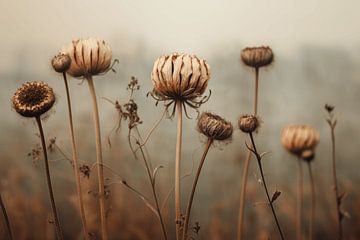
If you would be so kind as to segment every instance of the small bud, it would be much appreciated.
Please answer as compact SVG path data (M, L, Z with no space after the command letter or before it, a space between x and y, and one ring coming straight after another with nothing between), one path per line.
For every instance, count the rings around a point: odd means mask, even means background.
M221 141L230 139L232 136L233 131L233 127L231 123L227 121L218 115L207 112L203 112L200 116L198 122L198 130L203 134L209 138L215 140Z
M334 106L329 104L325 104L325 108L328 113L331 113L333 111L335 107Z
M241 53L241 59L245 65L249 66L250 67L258 68L269 65L273 62L274 56L272 51L270 47L260 46L262 47L248 47L242 50Z
M313 160L315 156L315 154L313 150L306 150L301 153L301 158L304 160L309 162Z
M54 57L51 62L52 66L56 72L62 73L66 72L69 68L71 64L71 59L69 55L68 54L60 53Z
M253 115L244 115L239 119L238 124L240 130L246 133L251 133L255 131L259 126L260 125L259 121L257 117Z

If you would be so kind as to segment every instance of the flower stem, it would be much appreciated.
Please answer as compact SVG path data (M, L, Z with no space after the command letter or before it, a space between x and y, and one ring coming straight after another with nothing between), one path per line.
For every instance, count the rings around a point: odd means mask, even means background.
M176 101L176 106L178 118L177 125L177 136L176 149L175 170L175 212L176 220L175 218L176 228L176 239L179 240L181 237L181 192L180 188L181 160L181 156L182 134L182 104L179 100L177 103Z
M107 240L108 238L106 223L106 217L105 200L104 177L102 153L101 140L100 125L99 114L96 96L95 89L92 77L90 75L87 80L92 100L93 110L93 117L95 130L96 142L96 157L98 165L97 169L98 179L99 202L100 208L101 230L102 240Z
M12 240L13 238L11 227L8 215L2 198L2 196L0 193L0 203L1 207L4 217L4 218L8 232L9 239Z
M309 230L309 240L312 240L313 236L313 226L315 214L315 187L312 170L311 166L311 162L309 160L308 163L308 167L310 180L311 188L311 211L310 215Z
M49 193L50 197L51 205L54 219L56 232L57 233L57 237L59 240L63 240L63 236L59 220L55 201L53 191L49 166L46 143L41 121L40 116L36 117L35 117L39 129L42 146L44 157L45 166L47 183Z
M84 238L89 240L89 233L87 229L85 210L83 200L82 190L78 162L78 154L75 139L74 129L73 124L72 111L70 95L67 79L66 74L64 71L63 75L65 87L67 98L68 112L70 131L72 145L72 149L73 155L72 155L74 167L74 171L76 183L77 192L78 196L78 202L80 210L80 215L82 223L83 229Z
M249 169L251 158L251 152L249 149L245 162L242 177L241 191L240 193L239 214L238 218L237 235L237 240L241 240L243 236L244 210L247 185L247 182ZM259 68L255 68L255 84L254 105L254 113L255 117L257 115L258 101L258 95L259 75Z
M209 138L205 146L205 148L195 177L192 188L191 193L189 198L185 216L185 219L183 231L183 240L186 240L190 217L191 210L194 196L196 188L200 174L201 170L208 152L214 140Z
M280 235L282 240L284 240L284 238L278 219L276 213L274 209L273 203L270 198L267 187L263 171L262 167L261 158L256 148L252 133L249 133L253 149L254 152L257 159L258 164L261 175L262 180L265 191L269 205L270 205L272 213L278 229Z
M302 240L302 216L303 198L303 176L302 163L302 159L299 158L298 161L298 180L297 204L297 211L296 230L296 239L298 240Z

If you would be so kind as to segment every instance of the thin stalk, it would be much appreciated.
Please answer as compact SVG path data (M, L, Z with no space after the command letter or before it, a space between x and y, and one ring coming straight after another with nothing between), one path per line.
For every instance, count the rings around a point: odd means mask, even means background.
M12 240L13 238L11 227L8 215L2 198L2 196L0 193L0 203L6 225L8 233L9 239Z
M201 170L208 152L214 140L209 138L205 146L204 152L201 159L195 178L193 182L191 193L189 197L185 216L185 220L184 224L182 240L186 240L190 217L191 210L194 196L196 188L200 174Z
M93 80L90 75L87 80L92 100L93 110L93 116L95 132L96 140L96 158L98 165L97 169L98 179L99 202L100 208L101 228L102 240L107 240L108 238L106 223L106 217L105 200L104 177L102 153L101 140L100 125L99 114L96 95Z
M249 133L253 149L254 152L257 159L258 164L261 175L262 181L264 187L268 202L271 208L272 213L278 229L280 235L282 240L284 240L284 238L278 219L276 213L274 209L273 203L270 198L270 196L268 192L268 190L265 179L262 167L261 158L256 148L252 133Z
M85 208L84 207L82 191L81 182L78 163L78 154L75 139L74 129L73 124L72 111L70 95L67 79L65 71L63 74L67 98L68 112L70 131L72 146L72 153L74 171L76 183L77 192L78 196L78 202L80 210L80 215L82 223L83 229L84 238L89 240L89 236L87 228L85 212Z
M179 100L177 103L176 101L176 106L178 118L177 125L177 136L176 149L175 170L175 212L176 220L175 218L176 228L176 240L180 240L181 236L181 192L180 188L181 160L181 156L182 134L182 104Z
M309 160L308 163L308 167L310 180L311 188L311 211L310 215L309 230L309 240L312 240L313 236L313 226L315 215L315 187L313 175L311 166L311 162Z
M296 238L297 240L301 240L302 238L302 217L303 199L303 174L302 163L302 159L299 158L298 161L298 181L297 186L298 184L297 201L297 211L296 230Z
M249 169L251 158L251 152L249 149L245 162L242 177L241 191L240 193L239 214L238 218L237 235L237 240L241 240L243 236L244 215L245 205L245 199L246 195L247 183ZM257 115L258 101L258 95L259 75L259 68L255 68L255 84L254 105L254 113L255 117Z
M45 166L47 183L49 193L50 197L51 205L54 219L56 232L57 233L57 237L59 240L63 240L63 236L60 223L58 216L52 185L48 159L47 150L45 139L45 136L43 130L41 121L40 116L36 117L35 117L39 129L42 146L44 157Z

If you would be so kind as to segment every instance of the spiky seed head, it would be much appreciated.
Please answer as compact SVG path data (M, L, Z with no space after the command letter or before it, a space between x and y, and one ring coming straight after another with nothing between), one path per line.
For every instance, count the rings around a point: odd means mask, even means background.
M290 125L284 128L281 132L281 142L285 149L293 154L298 156L304 159L309 159L313 157L315 149L318 143L320 138L319 133L316 129L310 126L297 124L295 125Z
M74 77L87 77L96 75L107 71L111 64L112 56L112 52L108 44L103 40L95 38L88 38L86 39L77 39L68 44L62 48L61 52L69 55L71 59L71 63L70 67L67 71L67 73Z
M182 101L195 99L204 93L210 78L210 71L209 66L205 60L201 59L194 55L173 53L173 54L161 56L155 61L151 75L152 82L154 87L154 93L162 99L169 99Z
M214 140L218 140L221 141L230 139L232 136L233 131L233 127L231 123L227 121L218 115L207 112L203 112L200 116L198 120L198 130L203 134L209 138Z
M38 81L34 81L32 82L28 82L23 84L15 93L12 98L12 103L15 110L21 115L25 117L38 117L48 111L52 107L55 102L55 95L52 88L47 85L46 83Z
M271 48L267 46L263 46L259 47L248 47L242 50L241 53L241 59L245 65L246 65L250 67L258 68L269 65L273 62L274 56Z
M58 55L57 55L52 59L51 63L53 68L56 72L63 73L67 71L70 67L71 63L71 59L69 55L67 54L62 53L58 53Z
M258 118L254 115L244 115L240 117L238 121L238 125L240 130L246 133L251 133L257 130L257 129L260 125L260 122Z

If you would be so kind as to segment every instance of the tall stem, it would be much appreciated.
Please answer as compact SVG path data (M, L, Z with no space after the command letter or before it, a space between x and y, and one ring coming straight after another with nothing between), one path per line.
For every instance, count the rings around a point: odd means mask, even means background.
M272 213L278 229L280 235L282 240L284 240L284 238L279 222L275 211L273 205L273 203L270 198L267 187L265 179L263 172L261 160L261 157L258 152L254 141L252 133L249 133L250 137L254 152L256 156L259 168L261 174L262 182L264 187L268 202L271 208Z
M41 121L40 116L36 117L35 117L39 129L42 146L44 157L45 166L47 183L49 193L50 197L51 205L54 219L56 232L57 233L57 237L59 240L63 240L63 236L58 216L55 200L53 192L53 188L52 185L48 159L46 143Z
M311 166L311 162L309 160L308 163L308 167L310 180L311 188L311 211L310 215L309 230L309 240L312 240L313 236L313 226L315 214L315 187L312 170Z
M251 153L252 152L248 151L244 166L242 177L241 191L240 193L239 214L238 218L237 235L237 240L241 240L243 236L243 230L245 203L245 199L247 186L247 182L249 169L251 158ZM258 95L259 75L259 68L255 68L255 83L254 104L254 113L255 117L257 115L258 101Z
M4 217L4 218L8 232L9 238L11 240L13 239L12 230L11 232L11 227L8 215L2 198L2 196L0 193L0 203L1 207Z
M302 163L302 159L299 158L298 161L298 181L297 186L298 184L297 201L297 211L296 230L296 238L297 240L301 240L302 238L302 216L303 198L303 176Z
M214 140L209 138L205 146L205 149L200 162L195 178L193 182L191 193L189 197L189 198L186 211L185 218L184 226L183 231L183 240L186 240L190 217L191 210L194 196L196 188L200 174L201 170L208 152Z
M176 150L175 171L175 213L176 217L175 221L176 225L176 239L179 240L181 237L181 195L180 184L181 156L182 134L182 104L180 101L176 102L176 106L178 118L177 125L177 137Z
M93 110L93 117L95 130L96 142L96 156L98 168L97 166L98 181L99 201L100 208L101 228L102 240L107 240L108 238L106 223L106 217L105 200L104 177L102 153L101 140L100 125L99 114L96 95L93 80L90 75L87 80L92 100Z
M80 210L80 215L82 223L83 229L84 238L89 240L89 238L86 221L85 211L84 207L82 191L80 175L79 171L78 158L78 154L75 139L74 129L73 124L72 111L70 95L67 79L65 71L63 74L67 98L68 112L70 131L72 146L72 155L74 167L74 171L76 183L77 192L78 196L78 202Z

